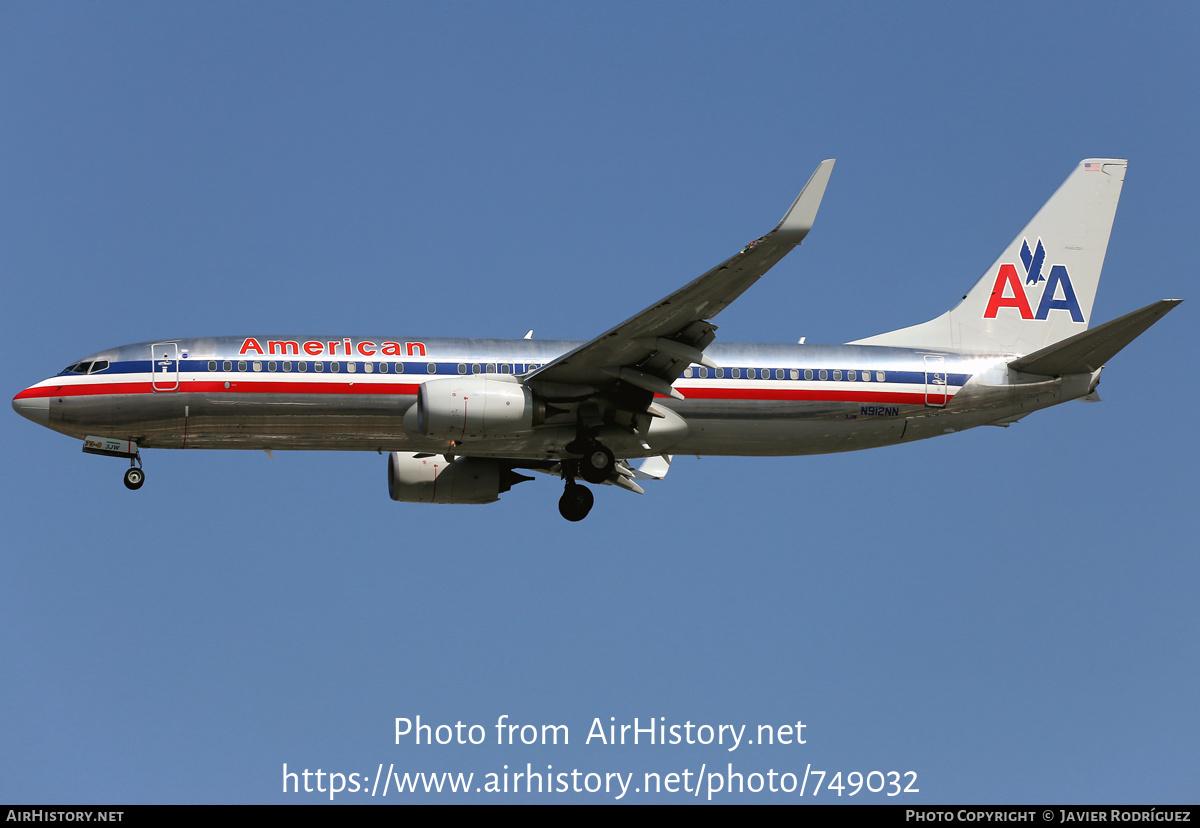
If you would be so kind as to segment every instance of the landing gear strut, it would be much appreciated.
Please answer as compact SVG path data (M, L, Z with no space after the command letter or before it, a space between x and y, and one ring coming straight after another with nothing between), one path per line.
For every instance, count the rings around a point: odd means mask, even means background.
M616 460L612 451L588 435L581 423L577 438L565 446L566 451L583 456L577 460L566 460L562 461L563 477L566 482L565 490L559 502L559 511L565 519L574 522L582 520L588 515L594 503L594 497L591 491L575 481L576 474L592 485L605 483L614 473Z
M559 510L561 515L569 521L575 522L583 520L589 513L594 503L594 496L588 488L569 480L566 485L565 490L559 501Z
M124 474L124 484L128 489L133 490L140 489L145 480L145 475L144 471L141 467L140 453L135 453L130 458L130 467Z

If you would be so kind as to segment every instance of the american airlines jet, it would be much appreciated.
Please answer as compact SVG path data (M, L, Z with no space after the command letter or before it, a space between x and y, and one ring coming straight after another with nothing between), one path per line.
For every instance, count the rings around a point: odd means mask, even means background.
M397 502L492 503L532 471L558 476L565 483L558 510L571 522L588 516L594 496L579 480L643 492L639 481L664 477L674 455L797 455L845 451L908 442L983 425L1008 425L1036 410L1077 398L1092 399L1104 364L1181 301L1163 300L1090 329L1090 315L1128 162L1116 159L1085 159L954 308L928 322L840 345L719 343L712 320L809 234L835 162L822 162L777 227L723 263L631 318L587 342L370 336L267 336L163 339L99 351L16 394L12 405L23 417L84 442L83 452L129 459L124 485L137 490L145 482L140 453L144 448L374 451L388 454L388 493Z

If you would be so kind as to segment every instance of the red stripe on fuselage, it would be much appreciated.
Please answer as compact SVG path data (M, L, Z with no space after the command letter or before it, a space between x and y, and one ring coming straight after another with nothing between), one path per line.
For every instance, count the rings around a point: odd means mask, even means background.
M860 390L848 391L837 391L821 389L727 388L677 388L689 400L698 399L765 400L830 402L899 403L924 404L926 395L922 392L880 392Z
M416 395L420 383L399 383L367 381L342 382L248 381L229 380L230 387L225 389L225 381L183 381L176 391L155 391L151 382L65 384L33 387L19 392L13 399L51 397L150 394L165 396L182 393L239 394L357 394ZM688 400L787 401L889 403L924 405L926 399L924 392L868 391L864 390L840 391L819 389L729 388L680 387L680 391Z
M419 386L415 383L341 382L266 382L229 380L229 388L225 388L225 381L203 381L181 382L178 389L167 391L153 390L151 382L103 383L32 387L21 392L13 399L72 396L151 394L163 396L185 393L364 394L415 395Z

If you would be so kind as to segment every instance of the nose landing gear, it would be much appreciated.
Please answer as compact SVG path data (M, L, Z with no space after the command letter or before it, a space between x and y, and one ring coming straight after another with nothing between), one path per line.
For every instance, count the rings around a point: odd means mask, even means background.
M131 490L136 490L142 487L145 480L145 473L141 466L141 457L136 441L88 435L83 442L83 453L130 459L130 468L124 473L124 485Z
M145 474L141 464L140 452L135 447L130 458L130 467L124 474L124 485L131 490L135 490L140 489L145 480Z
M137 490L144 484L145 476L143 469L132 465L124 474L124 485L131 490Z

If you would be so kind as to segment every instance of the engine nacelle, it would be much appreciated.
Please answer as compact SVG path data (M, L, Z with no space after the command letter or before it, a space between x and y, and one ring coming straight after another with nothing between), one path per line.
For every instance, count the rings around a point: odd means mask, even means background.
M531 429L544 419L544 406L536 402L530 389L516 381L476 376L426 381L420 385L417 396L417 425L421 434L430 438L458 441L510 436Z
M402 502L461 504L476 504L496 502L500 493L508 491L514 483L531 478L514 473L509 466L497 460L478 458L460 457L448 461L443 455L419 456L409 453L391 452L388 463L388 488L391 499Z

